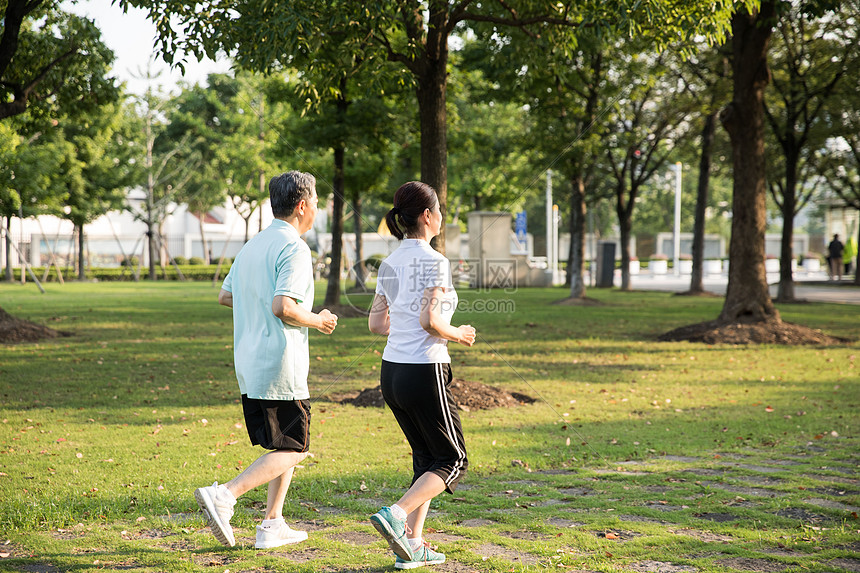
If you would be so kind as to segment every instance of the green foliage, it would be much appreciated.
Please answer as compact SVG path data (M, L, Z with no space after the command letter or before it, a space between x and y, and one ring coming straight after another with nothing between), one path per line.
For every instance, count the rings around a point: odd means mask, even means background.
M19 32L17 48L11 55L4 52L13 44L4 42L1 55L11 57L8 66L0 69L0 118L21 114L29 110L32 121L43 127L53 119L63 114L71 116L92 112L101 106L117 99L118 87L108 72L114 59L113 53L102 43L99 31L92 21L63 11L57 2L29 2L30 12L24 18L19 31L0 27L5 40L11 40L13 32ZM13 4L19 9L22 0L6 0L0 7L6 17L3 22L9 24L8 13Z

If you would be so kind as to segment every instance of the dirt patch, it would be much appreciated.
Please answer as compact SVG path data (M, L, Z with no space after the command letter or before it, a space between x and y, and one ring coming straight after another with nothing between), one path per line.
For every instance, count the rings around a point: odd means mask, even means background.
M820 514L816 514L801 508L786 508L776 512L775 515L782 517L804 521L813 523L817 523L828 519L827 517Z
M858 490L841 489L821 487L816 488L808 488L808 490L819 494L837 497L846 496L854 496L859 494Z
M450 386L450 390L455 402L460 409L465 411L489 409L499 407L512 407L535 402L535 398L516 392L510 392L478 382L455 378ZM333 401L351 404L361 407L382 407L384 403L380 385L372 388L366 388L355 394L347 394Z
M331 526L322 521L308 520L298 520L294 522L290 522L292 528L296 530L311 531L319 531L324 530L329 528Z
M0 308L0 343L5 344L11 344L35 342L45 339L50 339L65 336L71 336L71 333L59 331L22 319L16 318Z
M758 465L750 464L733 464L733 466L738 468L765 474L772 473L777 473L787 471L783 468L779 467L774 467Z
M532 541L542 540L550 538L549 535L531 531L502 531L498 534L511 539L527 540Z
M778 562L764 559L734 557L716 561L717 564L730 568L751 571L767 573L774 573L784 571L792 566Z
M754 483L754 484L766 486L776 486L784 484L785 480L781 478L777 478L762 476L752 476L747 475L743 476L738 476L737 479L741 481Z
M487 519L479 518L472 518L460 522L460 525L466 527L481 527L490 525L494 525L496 522Z
M843 344L848 340L827 335L820 331L780 320L772 320L752 323L734 323L722 324L715 321L710 321L681 327L659 336L659 341L679 341L702 342L708 344L770 344L793 345L830 345Z
M324 556L324 552L322 549L313 547L291 552L282 551L267 553L268 556L282 558L297 563L302 563L314 560Z
M695 572L698 570L694 567L682 565L676 565L671 563L654 561L647 561L635 563L628 566L625 570L644 573L672 573Z
M363 532L347 531L327 535L332 539L353 545L362 546L370 545L384 540L378 535L373 535Z
M19 570L30 573L60 573L61 570L54 566L50 564L46 563L27 563L19 566Z
M616 541L628 541L642 535L641 533L631 531L615 530L606 529L608 530L593 533L599 538Z
M646 523L663 524L668 523L664 520L654 519L654 518L636 515L620 514L615 516L622 521L633 522Z
M844 558L838 558L826 561L826 564L832 566L848 571L853 572L860 572L860 560L856 559Z
M685 463L693 463L700 462L702 458L690 456L674 455L667 455L660 458L658 458L667 461L671 461Z
M595 492L591 488L585 487L568 487L566 488L558 488L559 493L571 496L586 496L591 495Z
M474 552L485 558L490 558L494 557L526 565L533 565L539 562L538 557L527 553L520 552L501 546L487 543L475 548Z
M228 557L217 555L206 555L197 557L193 555L191 557L192 562L196 565L206 567L222 567L238 561L236 558Z
M553 517L546 520L546 524L561 528L570 528L579 527L585 525L584 523L560 518Z
M778 492L774 490L770 490L762 488L747 487L730 485L717 482L703 481L702 484L709 487L726 491L743 495L757 496L762 497L774 497L777 495L783 495L782 492Z
M161 539L170 536L177 534L171 532L162 530L154 529L150 529L148 530L140 531L137 535L138 539Z
M729 513L710 512L708 513L694 513L693 515L700 519L717 522L728 522L735 521L741 518L733 514Z
M729 472L727 470L706 468L694 468L692 469L682 470L686 473L689 473L700 476L722 476Z
M841 511L850 512L848 513L854 512L855 513L860 512L860 508L846 504L830 500L817 498L803 500L807 503L819 507Z
M158 544L158 547L168 551L181 552L188 552L197 549L197 544L191 541L177 541L175 542ZM210 536L209 538L212 543L218 543Z
M424 530L431 535L425 535L426 540L430 541L431 543L435 542L444 543L457 543L471 540L470 538L451 533L435 531L430 531L430 527Z

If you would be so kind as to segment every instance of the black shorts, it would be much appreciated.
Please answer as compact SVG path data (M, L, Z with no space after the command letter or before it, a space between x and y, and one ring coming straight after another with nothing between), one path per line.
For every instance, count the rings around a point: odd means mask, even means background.
M299 452L307 452L309 448L309 433L311 414L310 400L283 401L279 400L269 400L250 398L243 394L242 401L244 416L247 429L252 444L261 446L266 449Z
M434 473L444 480L447 492L452 493L468 467L467 454L457 407L449 391L452 376L450 364L444 363L416 364L394 363L383 360L381 368L381 389L386 403L392 411L412 449L413 463L413 483L423 474L429 472Z

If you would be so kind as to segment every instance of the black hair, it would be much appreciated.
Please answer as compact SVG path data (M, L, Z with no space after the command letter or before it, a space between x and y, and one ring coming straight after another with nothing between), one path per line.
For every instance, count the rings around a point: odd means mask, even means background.
M393 202L394 206L385 216L386 224L392 235L401 240L406 236L417 231L419 218L426 209L433 210L438 200L436 192L431 186L419 181L413 181L402 184L395 193Z
M315 179L313 175L297 171L290 171L276 176L271 179L269 185L270 202L273 214L276 218L283 218L291 215L301 200L309 201L315 191Z

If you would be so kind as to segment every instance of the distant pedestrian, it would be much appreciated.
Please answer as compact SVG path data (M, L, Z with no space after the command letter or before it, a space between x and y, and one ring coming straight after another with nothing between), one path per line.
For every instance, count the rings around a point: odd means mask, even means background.
M405 435L412 450L413 476L411 487L394 505L381 508L370 520L396 554L395 568L407 569L445 562L445 555L435 551L422 538L424 522L432 499L444 491L453 492L466 471L468 463L462 429L456 405L449 390L452 374L447 344L449 340L471 347L477 333L471 325L452 326L450 322L458 302L447 258L433 249L428 242L440 233L443 218L435 191L423 182L410 182L401 186L394 195L394 206L386 216L386 223L392 234L403 242L380 266L375 296L369 318L369 327L372 332L388 336L381 367L381 385L383 396Z
M838 280L841 281L843 272L843 256L844 246L839 239L839 234L834 234L833 239L828 246L828 260L831 279L832 281L838 274Z
M849 274L856 273L858 270L853 268L857 253L857 243L854 236L849 236L844 246L842 259L844 266L844 273Z
M255 487L268 483L267 505L264 520L256 529L256 548L270 548L306 540L308 533L291 529L285 522L282 511L295 466L309 454L310 399L307 383L309 364L308 327L330 335L337 325L337 316L325 309L317 314L311 312L314 297L313 266L310 249L300 236L312 227L317 211L317 199L314 176L293 170L275 177L268 183L274 222L245 245L235 259L218 295L218 303L233 308L234 360L241 396L245 422L251 443L269 449L240 474L225 484L198 488L195 497L215 537L224 545L233 546L235 541L230 521L237 498Z

